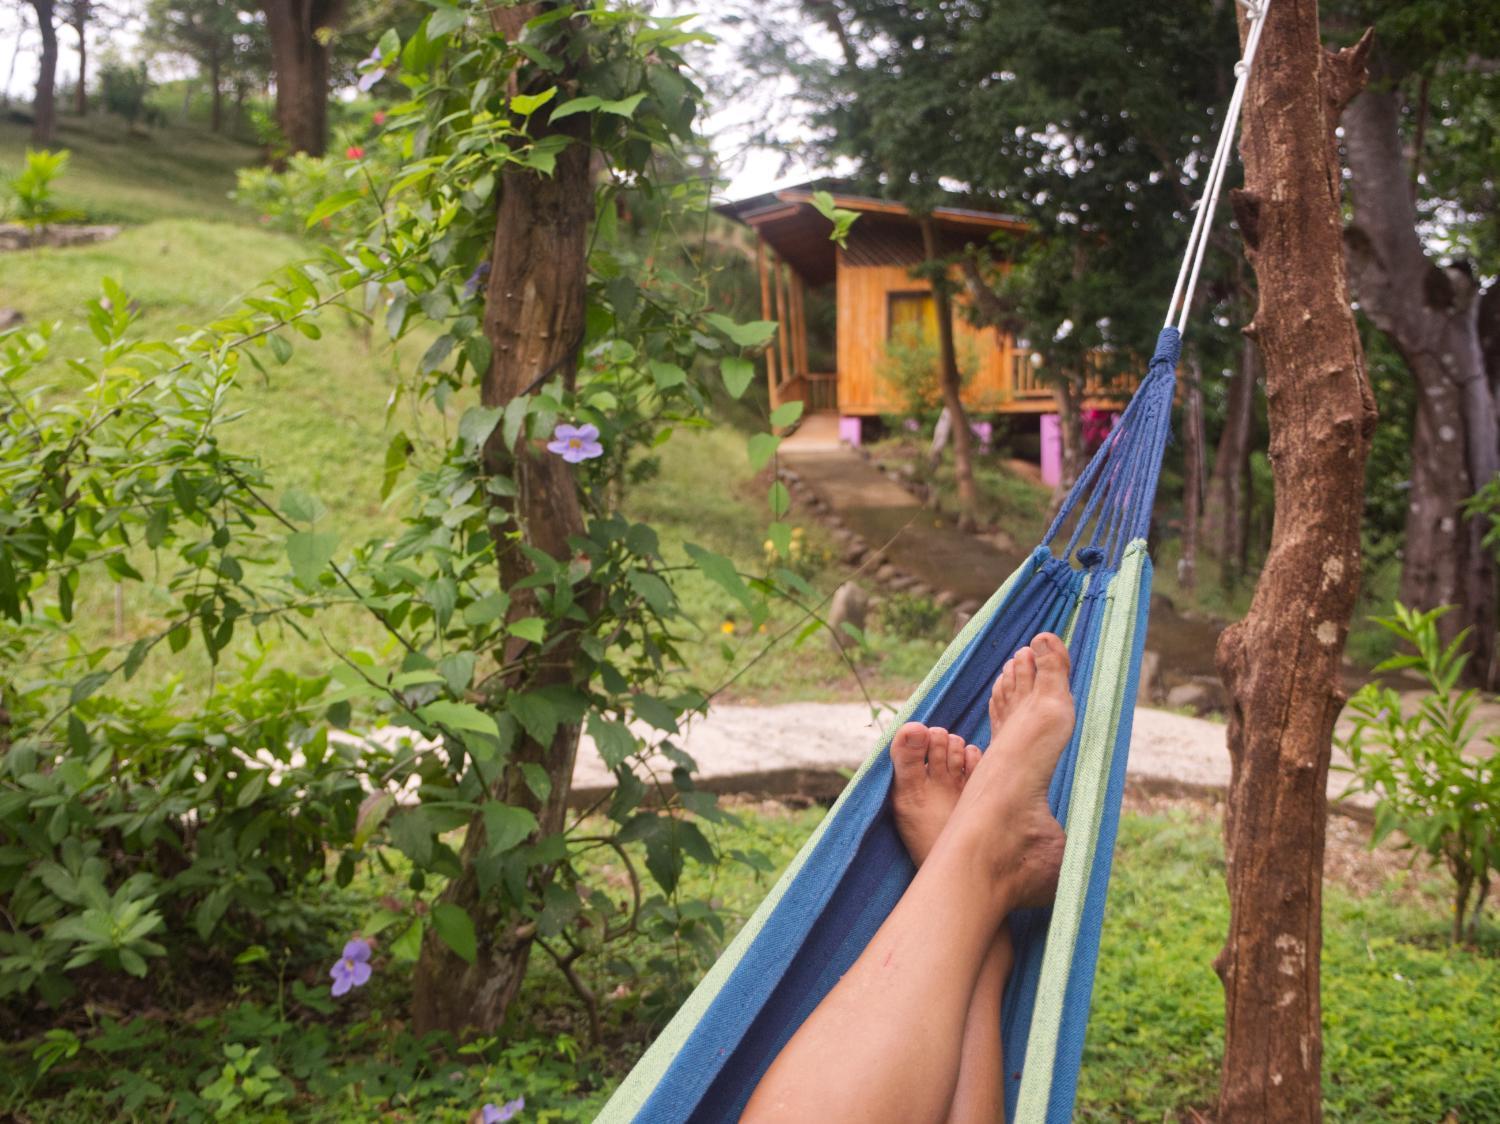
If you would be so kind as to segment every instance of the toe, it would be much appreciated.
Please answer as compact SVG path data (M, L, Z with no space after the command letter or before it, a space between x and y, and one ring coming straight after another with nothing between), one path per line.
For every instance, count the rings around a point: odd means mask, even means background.
M1046 690L1067 690L1070 663L1066 645L1054 634L1042 633L1032 642L1038 683Z
M1035 688L1036 675L1036 658L1030 646L1021 648L1017 653L1015 659L1015 672L1016 692L1019 697L1024 697L1030 694Z
M891 742L890 753L898 782L922 780L925 776L925 768L928 740L927 727L913 721L900 728Z
M928 775L932 779L946 782L948 771L948 733L944 728L934 727L927 731L926 751L927 755Z
M964 750L965 776L972 776L982 757L982 751L976 745L967 745Z
M947 741L946 755L947 759L947 770L949 782L955 787L961 785L965 775L965 743L963 738L958 735L949 733Z

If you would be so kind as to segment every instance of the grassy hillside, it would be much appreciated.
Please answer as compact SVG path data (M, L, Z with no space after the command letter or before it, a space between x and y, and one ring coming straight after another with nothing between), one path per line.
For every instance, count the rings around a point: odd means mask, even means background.
M78 314L106 276L119 281L138 305L141 332L160 336L208 322L281 266L310 253L304 242L266 229L227 199L236 166L254 155L250 149L187 130L163 130L139 150L95 125L63 133L75 159L59 186L63 203L133 222L116 240L88 246L10 254L0 260L0 307L19 309L29 322L54 321L64 325L47 380L63 394L76 376L61 361L93 347ZM257 455L267 464L280 492L295 486L317 495L331 509L325 528L338 530L346 547L396 527L400 500L387 509L379 501L380 464L393 427L438 436L470 403L457 400L446 418L429 409L413 413L404 406L388 425L386 411L399 371L412 369L423 345L415 340L398 349L345 312L325 313L321 341L298 340L292 361L263 377L250 371L240 389L244 413L223 434L236 450ZM765 482L752 480L741 435L727 430L680 432L660 452L660 471L630 495L634 516L656 522L674 559L689 540L731 556L748 572L762 569ZM737 607L717 586L688 574L681 589L691 620L682 623L686 661L698 685L717 688L800 618L789 605L761 632L734 618ZM856 680L825 638L817 636L799 649L780 648L739 675L729 695L766 702L861 695ZM80 631L125 644L160 627L164 609L147 590L127 587L118 626L113 588L102 582L80 591ZM889 638L876 629L861 668L875 697L901 696L920 678L941 648L940 640ZM306 672L325 669L330 659L322 645L291 633L267 632L275 662ZM319 619L336 645L379 647L385 638L367 619L352 611ZM839 584L842 570L823 557L827 544L809 523L807 578L825 594ZM190 687L207 683L207 666L187 666L163 652L137 682L152 685L168 674L183 674ZM0 166L18 159L25 137L12 125L0 137ZM723 488L704 492L701 465L712 462Z

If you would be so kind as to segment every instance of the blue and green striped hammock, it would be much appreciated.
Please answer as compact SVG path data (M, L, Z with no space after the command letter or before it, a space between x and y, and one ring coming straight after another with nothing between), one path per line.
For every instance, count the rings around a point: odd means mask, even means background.
M1055 905L1011 915L1016 958L1002 1007L1009 1119L1065 1121L1071 1117L1121 800L1152 575L1145 540L1173 403L1179 332L1164 328L1147 374L1122 416L1065 501L1045 540L961 631L889 728L911 720L944 727L983 747L989 740L987 700L1004 662L1039 632L1054 631L1069 643L1078 722L1051 783L1050 804L1068 836ZM783 1045L854 961L907 888L915 872L896 830L890 808L889 734L879 742L827 816L738 935L618 1090L598 1119L613 1122L732 1122Z
M1146 375L1117 424L1070 492L1042 543L960 632L889 728L911 721L943 727L980 746L989 742L987 705L992 685L1006 660L1041 631L1057 632L1069 646L1077 724L1049 787L1049 804L1068 835L1054 906L1017 912L1009 917L1016 957L1001 1008L1008 1122L1066 1124L1072 1117L1124 783L1140 662L1146 633L1152 571L1146 541L1164 446L1168 439L1180 347L1269 0L1241 0L1248 12L1244 54L1161 334ZM757 910L612 1097L598 1119L609 1124L735 1121L781 1048L860 954L905 891L915 872L894 825L890 797L893 774L885 736Z

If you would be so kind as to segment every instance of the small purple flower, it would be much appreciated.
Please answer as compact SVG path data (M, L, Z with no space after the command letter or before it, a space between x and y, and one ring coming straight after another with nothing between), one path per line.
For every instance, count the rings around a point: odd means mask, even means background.
M492 1103L486 1103L482 1108L482 1124L502 1124L514 1118L525 1106L524 1096L507 1102L501 1106L497 1106Z
M349 940L344 947L341 957L330 970L330 976L334 981L331 992L334 997L342 996L355 987L363 986L371 977L372 969L369 963L372 948L366 940L357 938Z
M903 421L903 426L906 431L915 433L919 431L921 427L920 422L914 418L908 418Z
M384 77L387 71L378 46L372 50L370 55L356 64L356 70L362 73L357 85L360 92L367 92Z
M599 431L596 426L589 424L574 426L564 423L556 426L552 441L547 444L548 451L559 455L568 463L575 464L584 460L598 457L603 454L603 448L599 441Z
M483 261L477 265L463 285L463 293L466 299L472 299L478 291L480 286L488 275L491 268L489 261Z

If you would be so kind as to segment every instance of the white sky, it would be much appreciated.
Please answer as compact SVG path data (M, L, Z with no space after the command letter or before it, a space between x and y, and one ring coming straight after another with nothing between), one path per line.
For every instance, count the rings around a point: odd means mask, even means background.
M774 87L766 83L751 96L738 96L732 103L713 107L699 127L709 136L729 183L723 195L735 200L787 184L801 182L827 172L796 156L797 143L806 133L791 115L786 79ZM0 81L6 101L29 101L36 78L40 42L33 11L28 4L0 5ZM692 48L688 57L713 97L714 78L734 78L741 72L735 56L746 32L724 21L707 18L692 24L720 37L712 48ZM107 46L128 56L137 48L139 26L133 24L105 35L90 35L90 70L96 67ZM59 28L58 89L71 87L78 72L72 29ZM182 78L194 70L185 60L158 56L149 60L152 77L158 81ZM747 147L747 137L752 128L764 128L769 121L785 147L783 152ZM682 0L658 0L664 10L692 10L700 5ZM816 46L828 35L821 27L807 29L809 41Z

